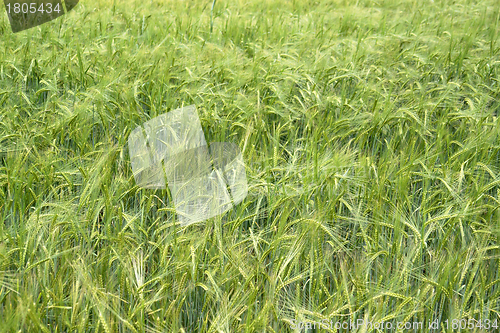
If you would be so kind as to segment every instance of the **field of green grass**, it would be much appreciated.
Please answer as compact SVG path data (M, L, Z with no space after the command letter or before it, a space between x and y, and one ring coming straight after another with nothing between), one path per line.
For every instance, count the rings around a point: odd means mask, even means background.
M500 2L496 0L355 0L234 0L222 0L114 1L83 0L67 16L13 35L2 4L0 24L0 302L0 332L454 332L453 319L474 327L462 332L496 332L500 331L500 86ZM183 228L175 224L176 214L168 190L141 189L134 182L127 145L128 134L137 126L165 112L195 103L208 142L225 141L239 145L246 164L249 189L246 199L225 215ZM297 329L298 322L349 321L393 322L394 328L382 330L364 326L339 331L335 328ZM396 329L396 322L423 323L423 328ZM488 320L499 327L485 327ZM428 330L430 322L440 325Z

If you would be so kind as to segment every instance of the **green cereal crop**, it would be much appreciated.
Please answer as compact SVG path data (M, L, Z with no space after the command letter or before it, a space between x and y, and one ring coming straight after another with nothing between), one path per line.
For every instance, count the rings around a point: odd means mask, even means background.
M423 332L454 332L443 324L448 320L500 321L500 81L500 2L495 0L355 0L234 0L82 1L68 14L20 33L12 33L6 14L1 14L0 67L0 332L293 332L292 323L352 320L441 323L441 327ZM180 228L175 222L175 210L168 190L142 189L135 184L127 148L129 132L144 122L170 110L192 104L196 105L207 142L233 142L241 149L246 166L249 195L231 211L202 223ZM468 332L492 332L496 330L474 325ZM369 328L358 328L358 332L377 332Z

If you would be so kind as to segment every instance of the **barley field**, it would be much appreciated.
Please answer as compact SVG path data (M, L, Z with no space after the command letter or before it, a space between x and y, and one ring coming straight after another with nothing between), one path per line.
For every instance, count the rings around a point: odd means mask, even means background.
M0 332L485 332L500 332L500 79L500 2L496 0L331 0L154 0L99 1L83 0L72 11L56 20L13 34L2 4L0 51ZM179 227L169 191L139 188L133 179L127 142L131 130L168 110L195 104L208 142L233 142L243 151L249 196L227 213L187 227Z

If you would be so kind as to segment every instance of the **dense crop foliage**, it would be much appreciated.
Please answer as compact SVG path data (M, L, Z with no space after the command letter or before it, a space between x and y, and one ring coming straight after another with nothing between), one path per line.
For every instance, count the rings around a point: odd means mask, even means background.
M0 332L292 332L291 321L354 320L425 322L450 319L500 320L500 154L498 113L500 109L500 2L495 0L311 1L307 0L247 1L217 1L212 12L212 1L105 1L87 0L61 19L12 35L6 15L1 18L0 63ZM234 141L243 152L249 183L249 196L226 215L184 228L175 225L175 212L167 190L145 190L135 186L127 149L128 134L138 125L171 109L195 103L208 142Z

